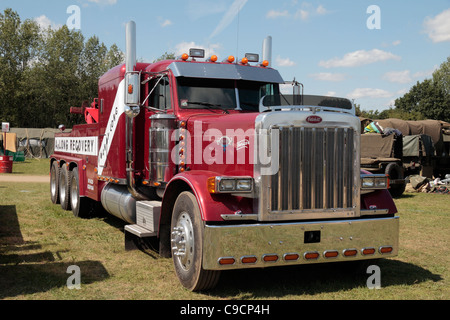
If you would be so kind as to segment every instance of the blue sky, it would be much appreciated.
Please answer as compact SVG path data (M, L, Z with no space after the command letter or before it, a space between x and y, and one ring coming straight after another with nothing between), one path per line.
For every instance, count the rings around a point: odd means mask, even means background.
M183 0L168 0L164 1L148 0L1 0L0 9L11 8L19 13L22 19L34 19L42 25L57 28L67 23L72 14L66 10L73 4L80 9L80 28L86 39L95 34L108 46L116 43L124 52L125 48L125 23L133 19L137 25L137 57L149 63L166 52L183 53L190 47L202 47L219 56L221 60L230 55L243 56L246 52L261 53L263 39L270 35L273 40L273 65L287 82L294 78L304 84L305 94L332 95L354 99L365 110L383 110L393 105L394 100L404 94L417 82L431 77L433 71L450 56L450 0L413 1L399 0L324 0L320 1L282 0ZM371 5L377 6L377 10L372 10Z

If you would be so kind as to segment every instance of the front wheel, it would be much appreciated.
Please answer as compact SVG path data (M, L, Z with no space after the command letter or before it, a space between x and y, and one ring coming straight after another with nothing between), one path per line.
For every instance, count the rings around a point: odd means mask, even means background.
M175 270L181 284L188 289L192 291L199 291L213 288L217 284L220 275L220 271L204 270L202 266L203 242L203 225L198 204L194 195L190 192L183 192L178 197L175 203L172 215L171 232L171 238L172 254Z

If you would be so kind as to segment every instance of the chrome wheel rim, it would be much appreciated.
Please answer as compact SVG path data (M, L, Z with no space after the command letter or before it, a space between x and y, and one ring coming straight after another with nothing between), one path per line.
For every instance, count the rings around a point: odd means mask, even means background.
M180 266L185 270L189 270L194 260L194 233L192 221L188 213L182 212L179 217L177 221L176 225L172 230L171 236L172 250L173 257L177 260Z

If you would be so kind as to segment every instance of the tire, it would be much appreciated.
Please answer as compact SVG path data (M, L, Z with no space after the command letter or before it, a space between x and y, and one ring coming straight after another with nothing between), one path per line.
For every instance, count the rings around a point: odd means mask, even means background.
M75 217L84 218L90 218L92 214L93 210L93 205L91 199L85 197L81 197L80 194L79 176L79 172L76 166L70 173L70 206Z
M176 200L172 214L171 231L171 236L172 256L176 273L182 285L189 290L194 291L198 291L207 290L215 287L219 279L220 271L204 270L202 266L203 242L203 222L201 218L199 207L195 196L190 192L182 192Z
M390 180L391 179L404 179L403 169L396 163L391 162L387 165L385 170L385 174L389 175ZM392 185L389 190L390 194L391 193L392 197L399 197L404 193L406 185L404 184L395 184L397 185Z
M70 185L69 172L68 167L64 164L63 164L60 170L59 181L59 190L60 204L62 209L65 210L70 210Z
M51 200L53 204L58 204L60 203L59 194L59 172L60 170L57 161L54 161L51 166L50 171L50 190Z

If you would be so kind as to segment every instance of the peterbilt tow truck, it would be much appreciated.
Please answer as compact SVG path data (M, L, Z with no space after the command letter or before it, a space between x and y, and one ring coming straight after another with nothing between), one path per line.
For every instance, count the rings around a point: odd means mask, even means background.
M70 133L62 132L55 137L55 151L50 160L51 200L78 217L89 217L93 207L100 205L111 214L125 221L125 248L132 249L136 239L158 239L160 256L172 257L176 273L182 285L192 291L205 290L216 286L221 270L374 259L397 256L399 244L399 222L395 205L388 191L388 178L384 175L376 175L360 171L360 123L353 104L347 99L304 95L297 83L292 83L293 95L282 95L279 88L286 83L266 58L271 56L270 37L265 42L262 64L258 54L248 54L238 62L231 56L220 62L216 55L204 60L204 50L193 49L179 59L150 63L136 63L135 22L129 22L126 29L126 63L113 68L100 78L98 98L82 110L88 123L74 126Z

